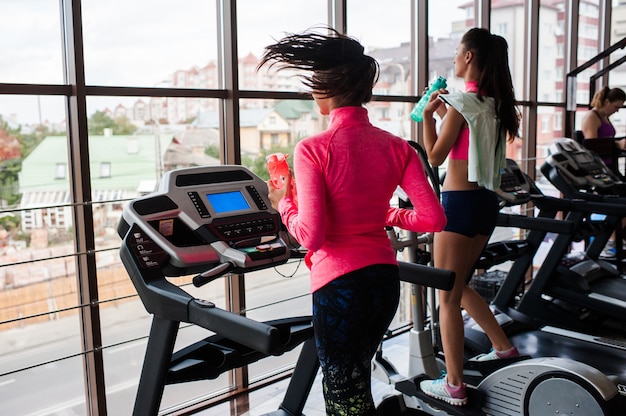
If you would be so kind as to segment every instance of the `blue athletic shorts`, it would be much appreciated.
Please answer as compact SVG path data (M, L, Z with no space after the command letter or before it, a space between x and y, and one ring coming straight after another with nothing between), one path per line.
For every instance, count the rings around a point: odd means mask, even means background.
M443 231L455 232L469 237L473 237L479 234L489 236L493 231L496 225L499 209L499 201L496 193L486 189L479 189L475 190L449 191L442 192L442 203L447 219L447 223Z

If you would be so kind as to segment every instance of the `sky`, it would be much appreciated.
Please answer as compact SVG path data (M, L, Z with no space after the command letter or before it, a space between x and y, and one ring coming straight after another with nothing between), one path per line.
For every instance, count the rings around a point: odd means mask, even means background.
M204 0L82 0L84 46L87 85L159 86L178 69L188 69L194 66L204 66L216 56L215 2ZM59 0L0 0L0 52L4 60L0 66L0 83L28 83L61 84L63 79L62 45L60 26ZM299 32L326 21L326 0L238 0L237 11L240 19L237 23L239 57L251 52L259 56L265 46L288 32ZM410 0L348 0L348 31L369 49L398 46L400 42L408 40L410 23L408 19ZM41 116L42 121L60 122L65 118L64 100L54 97L0 96L0 114L6 117L13 114L20 123L38 123ZM463 17L463 12L452 5L463 4L467 0L433 0L431 4L431 35L442 36L450 24L439 24L443 15L446 22ZM98 106L97 98L88 105Z

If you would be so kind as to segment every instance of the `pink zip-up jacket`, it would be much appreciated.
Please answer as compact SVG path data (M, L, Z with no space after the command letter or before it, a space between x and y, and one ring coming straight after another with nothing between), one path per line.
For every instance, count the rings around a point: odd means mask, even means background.
M283 198L278 206L282 220L290 232L309 252L307 264L310 268L311 292L315 291L334 279L347 273L373 264L397 264L396 256L384 227L390 225L417 232L436 232L442 230L446 222L442 206L428 181L422 164L415 150L403 139L372 125L369 120L366 108L355 106L338 108L330 112L329 129L300 141L294 150L294 173L298 194L298 206L288 197ZM390 207L390 201L397 186L402 187L416 209L409 210Z

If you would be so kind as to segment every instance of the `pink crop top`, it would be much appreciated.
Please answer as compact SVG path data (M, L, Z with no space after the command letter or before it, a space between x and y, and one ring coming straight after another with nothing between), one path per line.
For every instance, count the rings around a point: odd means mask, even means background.
M460 131L456 141L450 150L449 155L449 159L464 160L468 160L469 144L469 138L470 132L469 127L464 127ZM477 92L477 82L473 81L465 82L466 92Z
M461 128L461 130L454 144L450 150L449 155L449 159L464 160L468 160L469 146L469 139L470 131L468 127Z

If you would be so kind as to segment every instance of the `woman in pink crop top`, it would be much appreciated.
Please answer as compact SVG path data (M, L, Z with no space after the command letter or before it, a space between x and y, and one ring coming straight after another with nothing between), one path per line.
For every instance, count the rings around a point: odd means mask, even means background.
M361 416L376 415L371 392L371 361L397 309L399 297L399 282L396 256L385 231L386 224L418 232L440 231L445 223L443 208L427 180L417 153L406 141L372 125L363 105L371 99L373 86L378 76L378 63L364 53L364 48L353 39L333 31L331 36L311 33L289 35L274 45L267 46L260 65L269 63L312 73L303 77L305 85L310 88L321 113L329 116L329 124L326 130L300 141L294 149L294 169L297 180L298 201L296 206L290 194L291 176L280 190L269 187L272 206L277 209L289 231L309 252L307 264L310 268L314 328L317 350L323 375L323 388L327 415ZM415 210L390 208L389 202L398 185L403 188L415 206Z
M498 198L495 192L468 180L468 149L471 140L491 140L496 143L495 148L507 145L499 131L507 132L510 137L516 137L519 129L519 114L516 108L512 82L508 62L508 46L504 39L484 29L474 28L465 33L458 47L454 61L456 76L465 79L467 98L449 101L458 107L445 105L437 92L433 93L424 111L423 127L425 147L431 164L438 167L448 158L447 170L442 189L442 202L448 221L443 231L434 235L434 267L456 271L456 282L451 292L439 292L440 302L441 334L447 375L437 380L425 380L420 383L421 390L428 395L454 405L465 405L468 400L463 382L464 344L464 326L460 308L465 309L486 333L493 345L493 351L475 359L486 360L518 355L516 348L512 346L483 298L466 283L496 224L499 208ZM489 134L493 137L471 138L468 123L480 123L480 118L471 119L467 113L471 102L475 114L493 113L489 120L496 119L496 128L482 129L480 125L473 125L472 134ZM435 111L444 118L438 135L433 117Z

